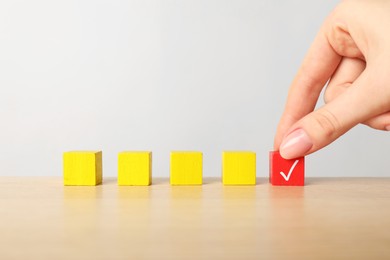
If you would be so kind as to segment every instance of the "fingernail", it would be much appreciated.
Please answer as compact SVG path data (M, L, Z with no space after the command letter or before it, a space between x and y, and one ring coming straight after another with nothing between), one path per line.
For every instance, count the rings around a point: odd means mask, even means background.
M390 125L389 125L384 128L388 131L390 131Z
M310 138L303 129L297 129L288 135L282 142L282 143L280 147L280 153L282 157L286 159L290 159L297 158L302 156L312 148L313 144Z

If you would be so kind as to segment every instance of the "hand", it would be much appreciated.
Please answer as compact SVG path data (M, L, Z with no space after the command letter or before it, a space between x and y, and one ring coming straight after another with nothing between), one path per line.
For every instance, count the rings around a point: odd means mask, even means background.
M390 0L356 0L341 2L326 20L320 30L306 56L290 88L284 112L279 123L274 143L274 149L279 150L284 159L292 159L312 153L331 143L359 123L365 124L375 129L390 131ZM320 93L328 81L325 96L326 105L313 112Z

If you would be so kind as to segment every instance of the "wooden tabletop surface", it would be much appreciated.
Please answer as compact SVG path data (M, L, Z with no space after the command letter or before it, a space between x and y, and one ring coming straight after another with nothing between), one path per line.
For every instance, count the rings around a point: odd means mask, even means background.
M308 178L306 187L275 187L268 184L266 179L259 179L258 186L222 186L219 179L206 179L203 186L170 186L167 179L153 179L153 185L145 187L118 187L115 179L105 179L102 185L94 187L63 187L61 177L0 177L0 259L390 259L390 178Z

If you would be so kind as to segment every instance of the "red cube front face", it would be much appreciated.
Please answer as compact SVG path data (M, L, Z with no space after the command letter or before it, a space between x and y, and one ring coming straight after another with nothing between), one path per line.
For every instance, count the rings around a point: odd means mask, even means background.
M304 157L297 158L295 159L287 160L281 157L278 151L271 151L269 160L270 164L270 171L269 175L271 185L284 186L304 186Z

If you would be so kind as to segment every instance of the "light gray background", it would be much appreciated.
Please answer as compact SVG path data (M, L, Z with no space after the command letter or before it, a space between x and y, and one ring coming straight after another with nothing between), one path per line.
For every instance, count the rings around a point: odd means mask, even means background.
M174 150L198 150L204 152L204 176L220 176L222 150L252 150L257 152L258 176L268 176L268 151L272 149L274 133L283 108L289 85L321 23L338 1L213 0L153 1L85 1L22 0L18 1L0 1L0 175L62 175L62 153L68 150L103 149L104 176L115 176L117 152L124 150L153 150L153 176L169 176L169 151ZM307 176L389 176L389 134L359 126L326 149L307 157Z

